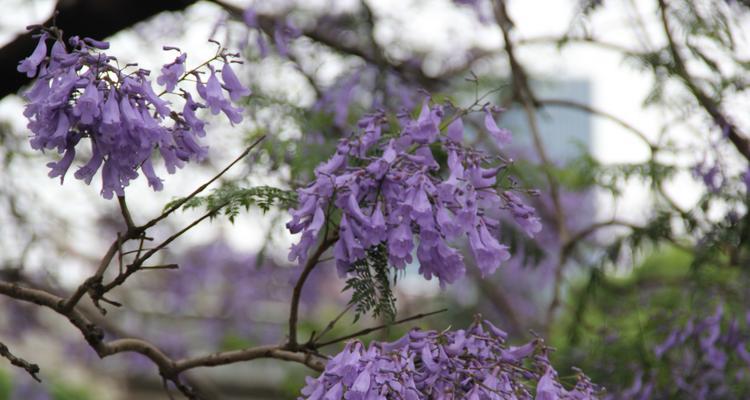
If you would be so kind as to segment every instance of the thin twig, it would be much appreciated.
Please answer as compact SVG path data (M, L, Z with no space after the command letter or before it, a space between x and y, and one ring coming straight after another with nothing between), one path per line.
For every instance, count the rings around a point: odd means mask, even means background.
M197 219L179 231L172 235L137 259L127 266L126 270L111 281L110 283L103 285L101 293L107 293L115 287L124 283L128 277L142 268L142 264L156 253L181 236L196 226L204 220L216 214L216 212L228 204L228 202L224 202L218 206L213 208Z
M672 35L667 13L668 8L664 0L658 0L659 4L662 26L667 39L669 49L673 59L675 72L681 79L687 88L697 101L702 108L711 116L714 121L724 132L734 146L743 157L750 161L750 141L745 134L741 133L738 128L722 113L718 104L696 84L689 72Z
M299 304L302 290L307 278L317 264L322 254L332 245L338 240L338 236L334 235L329 238L325 238L327 231L323 240L313 254L308 259L303 270L294 287L293 292L290 309L289 324L289 336L286 348L290 350L297 350L298 345L297 338L297 325Z
M140 267L141 270L154 270L173 269L179 269L179 265L177 264L165 264L163 265L143 266Z
M172 382L184 394L192 399L197 398L195 392L188 386L181 382L179 378L180 374L190 369L201 367L223 365L263 358L272 358L300 363L318 371L323 371L326 361L305 351L291 351L279 345L265 346L260 346L239 350L216 353L175 361L155 345L146 340L135 338L123 338L105 342L104 337L104 331L85 314L78 306L68 309L64 308L64 299L44 290L36 289L0 281L0 294L4 295L17 300L31 303L48 308L63 316L75 327L79 330L90 347L102 358L125 352L133 352L141 354L148 358L158 367L160 375Z
M101 260L95 273L80 285L70 297L64 301L63 306L65 310L70 310L77 304L84 295L94 287L101 284L103 276L113 258L118 252L123 243L136 238L142 238L140 248L142 245L143 236L146 230L152 227L167 217L191 199L195 197L223 175L232 167L250 153L265 137L263 134L250 145L235 159L215 176L200 186L186 197L177 202L158 216L150 220L142 226L136 226L128 229L126 233L119 238L115 239ZM142 259L141 263L150 256L161 248L149 250ZM122 207L125 203L123 198L121 205L124 215L130 216L126 206ZM162 245L162 247L175 238L185 232L184 230L172 238ZM125 274L129 275L133 272L128 273L126 269ZM124 276L121 273L118 278ZM141 258L137 257L136 261ZM130 265L137 265L134 263Z
M441 313L446 312L446 308L426 313L422 313L389 323L383 324L368 328L340 337L321 343L314 343L312 344L316 349L340 342L357 337L366 335L373 332L389 327L397 325Z
M516 42L519 45L555 45L560 46L569 43L577 43L595 46L603 49L620 53L629 56L641 56L645 55L639 52L614 43L602 41L591 37L584 37L564 36L560 37L552 36L541 36L531 38L521 39Z
M41 379L36 375L41 371L38 365L27 361L12 354L8 348L4 343L0 342L0 356L9 360L12 365L16 366L25 370L32 378L38 382L41 382Z
M236 158L216 175L200 186L187 196L174 204L157 217L149 221L139 228L144 230L153 226L165 218L178 209L188 201L198 195L214 182L222 176L237 163L248 155L266 136L262 135L250 145Z
M634 134L648 146L653 152L657 147L657 145L651 142L645 134L624 120L615 116L612 114L602 110L593 107L589 105L566 99L560 99L549 98L545 99L537 99L537 104L544 106L557 106L575 109L608 119Z
M314 343L318 341L327 333L332 330L335 325L354 305L354 303L350 303L336 317L328 323L326 327L317 335L310 339L310 343Z
M124 195L122 196L117 196L119 206L124 220L126 224L127 229L130 230L134 229L136 226L134 223L126 202Z
M546 167L553 165L548 156L541 137L541 133L537 123L536 110L538 104L529 83L529 79L525 70L516 58L513 42L510 36L510 31L513 24L508 15L505 4L505 0L496 0L494 8L494 12L496 21L501 30L505 44L505 49L510 64L514 95L521 104L526 116L535 149L542 165ZM550 195L554 208L559 237L564 240L568 235L563 207L561 202L559 185L549 168L544 168L543 171L550 189Z

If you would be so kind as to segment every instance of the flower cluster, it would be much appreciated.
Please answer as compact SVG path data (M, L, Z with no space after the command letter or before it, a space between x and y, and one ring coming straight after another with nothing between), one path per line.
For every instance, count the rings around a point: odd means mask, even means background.
M285 57L289 54L289 47L293 39L301 36L302 32L287 18L272 18L268 17L269 23L273 25L273 41L280 56ZM261 57L266 57L268 54L268 45L264 36L264 31L255 8L252 6L244 10L243 15L243 19L248 28L252 30L256 30L256 43L260 52Z
M313 110L332 116L333 126L341 130L348 130L350 125L349 117L352 109L394 109L398 107L412 108L417 105L423 96L418 87L391 71L383 71L374 66L368 64L352 69L349 73L344 75L329 87L322 90L321 95L314 105Z
M162 181L154 172L153 155L158 150L169 173L173 173L187 162L202 159L207 155L207 148L199 144L198 137L204 136L206 122L197 116L196 110L208 106L214 115L223 112L235 124L242 120L241 109L233 106L225 96L225 90L233 102L250 92L240 83L230 66L230 54L221 52L213 59L225 61L221 72L223 85L219 81L213 68L209 63L210 76L204 84L198 71L185 72L186 55L182 53L171 63L163 67L156 82L166 88L161 94L156 94L149 79L150 71L136 68L132 63L121 69L115 58L106 54L109 44L87 38L71 37L68 49L54 28L42 32L33 54L19 63L18 71L36 79L32 87L24 94L27 102L24 114L29 120L28 126L32 133L31 146L37 150L54 149L63 155L60 161L49 163L50 176L63 178L75 159L76 150L84 137L89 139L92 157L74 173L76 178L89 183L100 167L102 171L102 195L106 198L123 195L125 187L138 176L137 169L141 169L154 190L162 189ZM206 104L194 100L187 91L174 92L178 84L191 75L197 80L196 90ZM181 111L172 108L172 104L162 98L166 93L185 100ZM48 54L47 44L53 42ZM166 46L165 50L179 50Z
M301 238L290 250L289 261L305 262L311 247L318 241L321 230L336 238L334 253L340 275L345 275L353 263L364 258L367 249L382 243L386 244L389 262L399 270L412 262L415 249L420 266L420 273L428 279L436 276L442 285L454 282L465 273L464 259L458 248L457 240L467 238L476 263L483 274L490 274L510 257L507 247L498 240L500 221L490 210L504 210L518 222L531 237L542 228L533 209L525 205L515 193L499 188L504 182L498 180L498 174L508 165L500 158L466 147L462 144L464 133L460 110L452 118L444 115L445 105L430 105L426 99L416 120L405 114L400 114L397 121L392 121L400 133L384 134L390 124L383 111L368 115L359 121L360 133L341 140L334 155L327 161L316 168L313 184L299 190L299 207L292 211L292 219L286 226L293 234L301 232ZM501 145L510 139L508 132L497 127L490 107L485 107L485 128ZM340 212L340 221L334 229L325 223L334 219ZM420 238L415 245L415 235ZM445 160L442 167L438 160Z
M718 306L713 314L702 318L691 318L687 323L672 330L663 342L653 348L654 366L662 368L668 373L661 376L654 370L637 372L634 381L630 387L609 397L613 399L678 398L712 399L717 398L747 398L750 393L750 352L748 348L750 340L750 313L746 315L744 325L736 317L728 318L722 306Z
M324 372L317 378L308 378L300 399L317 400L394 398L407 400L428 399L469 399L473 400L508 399L596 399L598 390L585 375L579 372L577 382L571 390L564 388L547 357L548 350L539 338L517 348L506 344L507 334L487 321L477 321L467 329L443 332L413 330L395 342L389 343L372 342L366 350L360 341L349 342L342 352L329 361Z

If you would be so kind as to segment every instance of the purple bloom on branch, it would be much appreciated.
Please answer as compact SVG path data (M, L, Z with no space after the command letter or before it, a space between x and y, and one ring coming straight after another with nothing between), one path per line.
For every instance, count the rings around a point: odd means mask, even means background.
M185 62L187 54L182 52L172 63L164 65L161 69L161 73L159 77L157 77L157 83L160 85L165 86L166 91L169 92L173 91L179 80L185 72Z
M342 275L349 271L349 266L365 257L366 250L384 243L389 263L395 268L400 269L413 262L415 249L421 275L428 279L436 276L442 285L454 282L465 274L464 260L457 248L467 239L476 264L485 275L491 273L510 257L507 246L500 243L496 235L499 222L488 216L485 210L502 208L504 199L507 209L531 236L542 226L532 210L513 194L503 196L496 190L498 173L504 166L502 160L463 146L460 118L451 122L447 133L441 131L445 118L442 105L431 105L425 100L418 118L413 119L402 113L397 136L386 132L388 120L382 112L366 115L358 123L359 133L340 141L335 154L315 169L315 181L307 187L298 191L300 207L292 212L292 219L287 225L291 233L302 233L300 241L291 247L290 260L305 261L316 240L319 229L310 218L315 207L324 209L334 204L334 215L341 214L337 241L334 246L334 257ZM436 149L448 155L446 165L441 167L433 153Z
M499 147L509 144L512 140L511 132L506 129L498 127L493 115L493 111L490 106L486 106L484 110L485 112L485 120L484 118L485 127L490 135L496 142Z
M42 33L36 47L31 55L20 62L17 68L18 72L25 73L27 77L31 78L37 75L37 71L39 66L42 62L47 53L46 39L48 38L47 33Z
M251 93L250 89L241 84L239 80L232 69L229 63L225 63L222 69L222 79L232 101L236 101L243 97L250 95Z
M590 400L597 399L599 390L583 373L578 373L576 386L571 391L564 388L547 358L547 349L540 339L529 343L530 351L513 358L505 357L507 346L504 333L485 321L477 321L465 330L439 332L413 330L399 340L390 343L372 342L367 349L360 341L348 342L344 349L327 363L325 371L317 378L307 380L299 399L404 399L408 400L431 399L476 399L480 400L511 399L567 399Z
M205 123L194 112L205 105L195 102L186 92L174 93L186 99L183 114L171 109L171 105L154 92L147 70L126 71L118 66L116 59L100 51L109 48L108 43L86 38L73 37L68 41L73 48L69 53L63 42L56 41L52 47L50 57L46 58L46 34L43 34L33 54L19 65L19 71L35 76L38 68L41 72L25 96L27 102L24 114L29 120L28 126L32 134L30 144L33 149L55 149L64 155L60 161L49 163L51 177L63 177L73 162L76 152L75 147L83 137L91 140L92 157L75 173L75 177L89 183L100 167L102 172L102 196L109 198L116 194L121 196L130 181L138 177L138 168L142 169L150 185L156 190L162 189L162 181L155 173L152 157L158 148L168 173L173 173L188 161L204 159L207 150L195 138L205 136ZM222 110L233 124L242 121L241 109L234 107L224 96L223 90L211 67L211 75L206 88L199 84L199 90L215 114ZM168 87L165 93L173 92L184 70L185 54L181 54L173 63L164 67L158 82ZM234 98L247 92L233 77L230 69L225 66L223 76L229 95ZM231 55L221 53L223 58L228 59Z

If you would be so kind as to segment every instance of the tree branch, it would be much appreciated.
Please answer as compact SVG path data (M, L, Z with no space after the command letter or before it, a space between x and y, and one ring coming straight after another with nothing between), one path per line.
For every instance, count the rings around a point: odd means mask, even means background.
M521 104L526 115L534 146L541 163L545 166L552 165L542 141L541 135L536 118L536 110L538 104L529 83L528 75L516 57L513 42L510 36L510 31L513 25L507 12L504 0L496 0L493 7L496 21L502 32L511 71L514 95ZM565 214L561 204L558 183L548 168L544 168L544 173L550 189L550 193L555 212L558 234L563 241L568 234L565 222Z
M668 8L664 0L658 0L659 4L662 26L667 39L668 45L674 64L676 74L683 82L689 91L695 98L699 104L712 118L730 140L733 145L744 158L750 161L750 141L722 112L719 105L696 84L689 72L672 35L667 13Z
M132 239L143 237L146 230L152 227L167 217L191 199L198 195L227 172L231 168L248 155L266 136L262 135L246 148L243 152L216 175L200 186L187 196L174 204L158 216L139 226L129 226L126 232L115 239L101 260L95 273L80 285L76 290L64 303L64 309L70 311L88 291L93 292L92 300L97 301L106 290L102 293L102 280L105 272L114 257L120 250L122 244ZM149 250L142 259L144 261L188 229L192 227L192 225L169 239L156 248ZM123 198L118 198L123 217L132 224L132 219Z
M307 278L317 264L322 254L332 245L338 240L338 236L334 235L329 238L324 238L314 253L307 260L303 270L294 287L291 303L289 321L289 335L288 342L285 348L293 351L298 349L297 332L298 311L302 290Z
M180 381L180 374L190 369L201 367L224 365L261 358L271 358L301 363L318 371L322 371L326 361L307 352L299 351L291 351L281 346L261 346L226 352L222 352L175 361L154 345L146 340L134 338L124 338L113 340L109 342L104 342L104 331L96 324L87 318L86 314L77 307L66 309L62 298L45 291L0 281L0 294L22 301L28 302L50 309L67 318L70 323L80 331L86 341L96 352L102 358L125 352L133 352L141 354L148 358L157 366L162 377L174 383L181 392L190 398L198 398L193 390Z
M311 343L309 344L312 348L317 349L347 340L361 336L392 326L420 319L447 311L447 309L442 309L426 313L421 313L389 323L383 324L368 328L340 337L321 343Z
M36 375L41 371L38 365L27 361L12 354L8 348L4 343L0 342L0 356L9 360L12 365L16 366L25 370L32 378L38 382L41 382L41 379Z
M640 139L650 148L653 153L656 150L657 146L651 142L645 134L626 121L610 113L593 107L589 105L566 99L560 99L548 98L546 99L537 99L537 104L544 106L554 106L570 108L608 119L637 136Z

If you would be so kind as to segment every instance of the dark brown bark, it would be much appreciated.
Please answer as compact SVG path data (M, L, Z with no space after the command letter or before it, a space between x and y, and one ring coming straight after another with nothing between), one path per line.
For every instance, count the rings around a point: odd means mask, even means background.
M56 25L67 34L89 37L101 40L164 11L174 11L181 10L196 2L196 0L59 0L56 8L57 12ZM36 40L28 32L18 36L0 49L0 98L13 94L29 82L28 78L16 70L19 61L31 54L36 44ZM52 16L46 21L39 21L46 25L52 24Z

